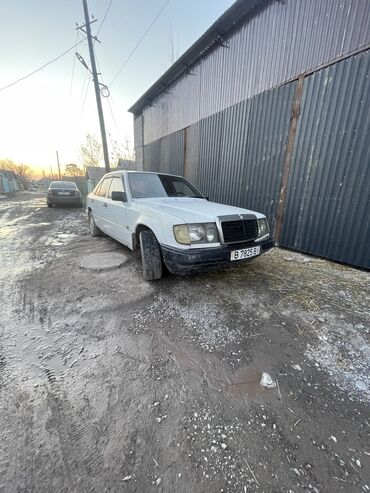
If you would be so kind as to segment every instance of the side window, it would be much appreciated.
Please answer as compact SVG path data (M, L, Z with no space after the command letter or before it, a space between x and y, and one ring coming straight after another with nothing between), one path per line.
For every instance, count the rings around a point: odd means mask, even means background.
M108 194L108 198L112 199L112 192L114 191L123 192L124 190L122 179L121 177L113 177L112 180L109 190Z
M105 179L104 179L100 188L99 191L98 195L101 197L105 197L107 191L109 187L111 180L111 178L107 178Z
M97 185L93 191L93 194L98 196L99 195L103 180L101 180Z

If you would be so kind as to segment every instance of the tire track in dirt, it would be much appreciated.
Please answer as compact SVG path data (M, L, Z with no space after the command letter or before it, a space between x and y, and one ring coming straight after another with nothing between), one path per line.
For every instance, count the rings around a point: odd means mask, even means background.
M102 471L103 464L103 457L98 447L90 446L97 442L97 435L96 430L92 427L93 419L87 420L83 423L77 421L77 411L69 401L66 392L63 388L63 375L57 377L53 370L46 368L44 370L47 381L46 387L48 404L51 411L51 416L49 420L48 427L56 432L58 440L70 492L79 491L80 478L83 476L86 483L86 478L93 478ZM95 491L93 484L88 491Z

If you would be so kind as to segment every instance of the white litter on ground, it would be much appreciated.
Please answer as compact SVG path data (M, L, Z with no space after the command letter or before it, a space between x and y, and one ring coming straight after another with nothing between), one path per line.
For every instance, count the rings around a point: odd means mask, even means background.
M274 388L276 387L276 383L271 377L269 374L264 372L262 375L260 382L260 385L267 388Z

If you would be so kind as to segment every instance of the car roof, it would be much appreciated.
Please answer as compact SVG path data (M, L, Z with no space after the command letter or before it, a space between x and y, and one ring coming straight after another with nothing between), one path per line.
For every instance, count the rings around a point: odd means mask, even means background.
M138 170L114 170L104 175L103 178L105 177L112 176L119 174L126 174L124 173L131 174L158 174L163 175L183 178L183 176L169 173L159 172L161 171L155 172L144 171Z

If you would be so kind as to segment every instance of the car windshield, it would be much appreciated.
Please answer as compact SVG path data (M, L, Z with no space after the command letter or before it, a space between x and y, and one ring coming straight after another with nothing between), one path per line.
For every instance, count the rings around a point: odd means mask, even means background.
M149 173L129 173L129 182L132 195L133 198L147 198L170 197L181 197L204 198L194 187L183 178L169 175Z
M50 183L50 188L65 188L76 189L77 187L75 183L74 182L60 181L55 181Z

